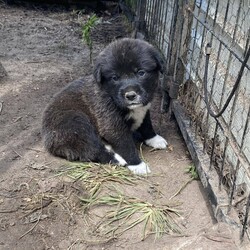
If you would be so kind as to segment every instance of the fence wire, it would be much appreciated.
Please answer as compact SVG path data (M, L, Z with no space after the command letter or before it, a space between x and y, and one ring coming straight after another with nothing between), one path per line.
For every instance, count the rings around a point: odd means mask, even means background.
M250 45L250 4L249 0L167 0L136 0L130 6L135 15L140 28L144 26L145 30L140 30L147 34L149 40L161 50L166 60L167 77L171 77L173 83L179 85L179 94L178 99L189 115L196 137L202 141L204 150L210 155L210 168L215 168L218 174L220 187L226 188L228 195L228 212L233 205L237 210L243 226L241 237L248 233L249 220L248 216L250 204L250 86L250 60L246 59ZM206 47L209 43L211 47L209 54L209 60L206 67ZM206 87L208 92L204 92L204 73L207 68ZM216 117L211 112L218 114L224 107L224 111ZM226 104L231 91L236 90ZM129 5L131 1L124 1ZM238 86L235 86L239 77Z

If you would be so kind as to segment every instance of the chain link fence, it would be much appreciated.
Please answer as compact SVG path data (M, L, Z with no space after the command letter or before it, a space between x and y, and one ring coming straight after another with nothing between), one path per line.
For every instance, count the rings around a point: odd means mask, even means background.
M241 223L241 238L249 237L248 231L249 223L248 214L250 206L250 133L249 119L250 115L250 65L249 61L250 47L250 0L191 0L187 1L181 0L142 0L128 1L120 1L122 8L127 11L136 31L144 34L148 40L157 46L162 52L165 58L166 72L162 82L163 97L163 105L169 95L171 99L170 106L176 117L202 180L205 188L213 189L209 194L217 219L219 211L225 215L224 219L229 215L232 207L238 212L238 216ZM216 169L216 185L211 182L213 178L212 173ZM221 195L226 188L226 198ZM220 210L222 205L225 210Z

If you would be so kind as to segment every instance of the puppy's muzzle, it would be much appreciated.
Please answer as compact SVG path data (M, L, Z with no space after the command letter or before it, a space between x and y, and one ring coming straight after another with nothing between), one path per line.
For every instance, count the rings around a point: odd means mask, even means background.
M120 96L122 100L127 107L131 107L139 106L143 105L142 101L144 92L142 88L141 88L139 84L132 83L128 82L124 82L123 85L120 90Z
M125 96L125 98L128 102L131 101L135 101L138 97L137 93L134 91L129 91L127 92L126 92L124 96Z
M130 90L132 91L128 91L124 93L124 97L125 101L127 104L128 105L141 105L141 98L140 94L137 93L137 92Z

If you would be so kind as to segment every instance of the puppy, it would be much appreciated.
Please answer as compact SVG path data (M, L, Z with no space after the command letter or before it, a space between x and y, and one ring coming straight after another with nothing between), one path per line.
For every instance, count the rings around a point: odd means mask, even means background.
M111 163L126 166L132 171L137 174L143 174L150 173L150 169L140 158L134 142L133 135L135 132L140 135L146 145L156 148L162 149L167 147L167 141L163 138L155 133L151 123L149 110L158 81L159 73L163 71L163 62L157 50L147 42L135 39L125 38L114 42L107 46L100 54L97 58L94 70L94 77L92 76L77 80L71 83L54 96L53 100L46 109L43 116L42 129L46 149L53 155L65 158L71 161L90 161L102 163Z

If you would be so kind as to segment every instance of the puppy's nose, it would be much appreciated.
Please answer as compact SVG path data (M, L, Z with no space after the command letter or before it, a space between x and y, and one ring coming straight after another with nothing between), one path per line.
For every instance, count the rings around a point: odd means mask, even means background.
M128 101L132 101L136 99L137 95L136 92L132 91L127 92L125 93L125 97Z

